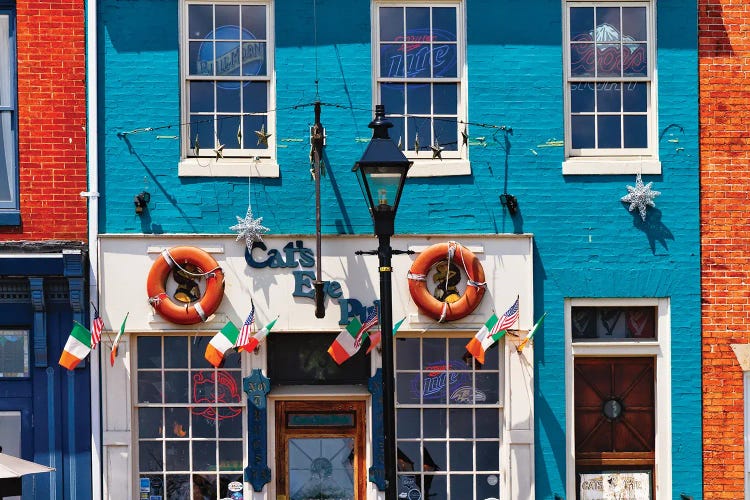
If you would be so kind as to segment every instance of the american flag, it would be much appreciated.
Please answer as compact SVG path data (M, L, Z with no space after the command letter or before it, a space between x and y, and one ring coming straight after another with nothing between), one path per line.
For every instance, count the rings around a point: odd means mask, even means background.
M502 330L506 329L516 323L519 316L519 299L518 296L514 303L498 320L489 333L490 336L495 334Z
M355 347L358 348L361 344L364 335L369 329L378 324L377 307L373 307L368 314L364 322L360 328L355 341Z
M252 308L247 318L243 324L239 332L235 345L237 347L242 347L248 344L252 336L252 325L254 321L255 309L254 304L251 300Z
M104 324L103 319L97 314L92 323L91 328L91 347L92 349L97 347L101 340L101 335Z

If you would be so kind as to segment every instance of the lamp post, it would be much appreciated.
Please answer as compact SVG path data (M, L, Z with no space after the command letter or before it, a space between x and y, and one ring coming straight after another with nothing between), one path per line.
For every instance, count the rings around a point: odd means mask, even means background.
M373 136L362 157L354 166L353 171L357 173L360 186L367 201L379 244L377 252L379 260L380 288L380 315L382 358L382 383L385 479L386 485L385 496L386 500L397 500L395 423L393 337L391 272L391 257L394 252L390 245L390 238L394 233L394 224L396 213L408 171L412 164L389 137L388 129L394 125L385 118L385 110L383 105L377 105L374 119L368 126L373 129Z

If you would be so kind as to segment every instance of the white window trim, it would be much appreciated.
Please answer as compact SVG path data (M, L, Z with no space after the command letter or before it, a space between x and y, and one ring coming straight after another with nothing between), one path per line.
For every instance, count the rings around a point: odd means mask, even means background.
M656 18L656 0L606 0L590 1L564 0L562 4L563 42L563 84L565 160L562 165L563 175L620 174L661 174L661 163L658 156L659 149L658 124L658 73L656 57L657 53ZM570 112L570 97L568 93L570 57L569 50L570 44L568 24L568 14L570 6L599 6L606 3L619 6L632 5L644 5L647 9L649 37L648 42L649 73L652 78L643 80L650 82L650 88L647 105L648 134L649 148L634 150L632 155L617 149L615 154L610 153L614 150L592 151L574 155L571 147Z
M467 53L467 35L465 7L465 0L435 0L431 1L407 0L376 0L371 3L371 46L372 50L371 59L373 108L380 103L380 97L378 81L379 73L379 19L378 10L380 6L437 6L441 5L456 6L457 12L457 61L459 89L459 100L457 104L457 120L459 125L467 122L468 112L468 70L466 61ZM431 150L426 150L416 153L407 146L404 152L408 159L414 162L408 173L408 177L429 177L471 175L471 166L468 155L469 151L468 145L459 145L457 151L443 152L444 159L434 159ZM392 138L395 142L399 138Z
M565 303L565 383L566 407L566 498L577 498L576 491L575 462L574 388L573 357L615 356L621 357L634 356L655 356L655 378L658 382L655 386L655 464L654 468L655 482L654 498L672 498L672 438L671 395L672 391L671 372L671 341L670 302L668 298L622 298L588 299L566 298ZM597 307L624 307L653 306L657 307L657 326L656 339L607 342L598 342L572 341L571 308L580 306Z
M178 177L255 177L278 178L280 174L277 156L276 112L276 83L275 60L275 0L207 0L203 2L196 0L182 0L179 5L180 32L179 36L180 46L181 130L181 158L178 164ZM218 159L214 157L189 157L189 140L190 134L189 113L185 90L189 65L186 33L188 28L187 3L233 4L265 4L267 9L267 50L268 56L267 65L269 88L267 121L268 131L271 135L268 140L268 148L262 151L260 155L254 153L246 158L238 157L229 157ZM205 151L213 150L213 145L206 145Z

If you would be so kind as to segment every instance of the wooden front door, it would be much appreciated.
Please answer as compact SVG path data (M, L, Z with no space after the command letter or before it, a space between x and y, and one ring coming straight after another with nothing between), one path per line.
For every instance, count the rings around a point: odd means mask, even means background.
M654 357L577 357L574 363L575 453L577 475L594 471L616 472L641 471L650 476L653 490L653 471L655 452L655 386Z
M361 401L336 401L323 400L319 401L276 401L276 477L277 500L365 500L367 475L365 467L365 434L366 422L365 403Z

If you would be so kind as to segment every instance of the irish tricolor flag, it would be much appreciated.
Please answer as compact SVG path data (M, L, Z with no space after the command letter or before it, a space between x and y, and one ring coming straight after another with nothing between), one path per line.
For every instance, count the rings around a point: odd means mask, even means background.
M467 351L473 355L481 364L485 364L485 353L490 347L508 332L505 330L499 330L500 323L496 315L492 314L491 316L466 346Z
M67 341L58 364L72 371L91 351L91 332L79 323L74 321L74 325Z
M246 351L251 352L264 340L271 330L275 324L279 316L268 324L262 329L254 334L250 339L248 343L242 346L237 346Z
M239 333L238 328L230 321L217 333L216 333L207 346L205 353L205 357L213 366L218 368L223 364L225 353L234 347Z
M340 365L356 353L359 349L364 338L359 338L360 342L357 341L362 325L358 317L354 317L346 327L340 333L331 345L328 350L329 355L333 358L336 363Z

